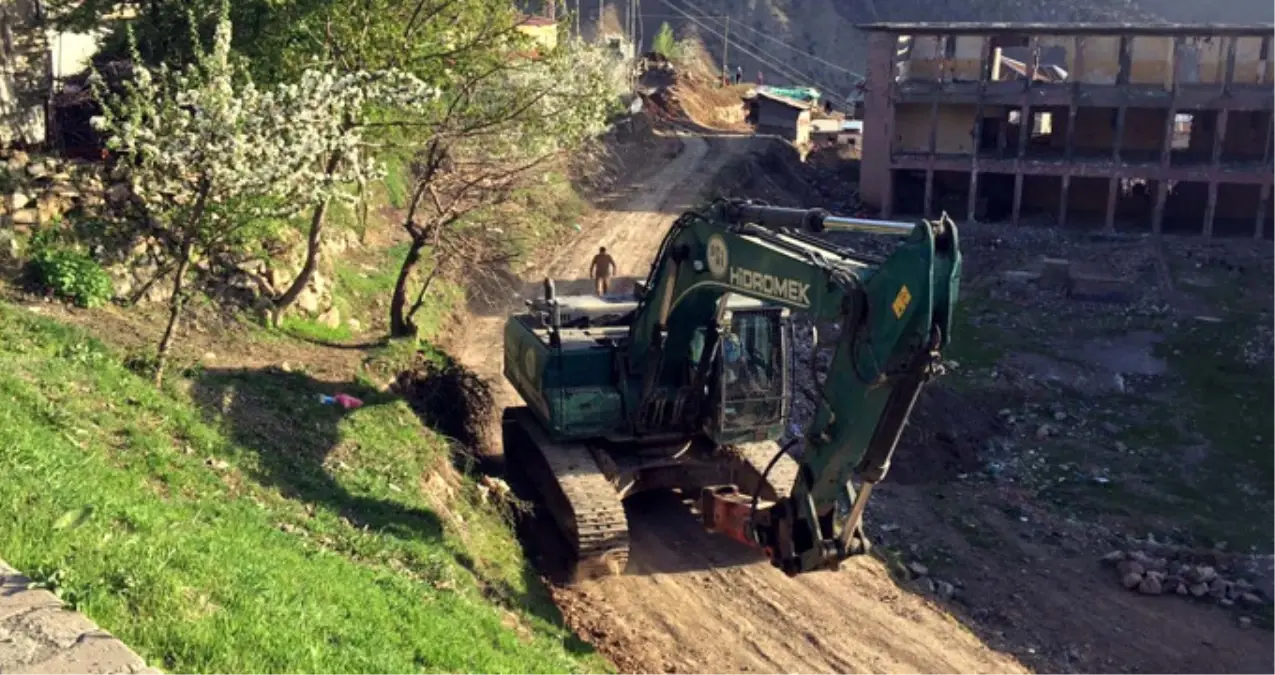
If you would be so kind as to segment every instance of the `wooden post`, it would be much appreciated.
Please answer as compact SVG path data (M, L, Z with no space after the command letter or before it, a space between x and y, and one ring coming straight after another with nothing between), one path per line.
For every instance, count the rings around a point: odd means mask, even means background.
M1229 111L1224 108L1218 111L1214 129L1214 136L1211 148L1210 173L1215 175L1220 165L1225 136L1229 118ZM1216 180L1210 180L1203 227L1203 234L1205 238L1211 238L1214 230L1218 185Z
M1162 234L1162 225L1165 203L1167 198L1168 188L1168 181L1161 177L1157 179L1157 190L1153 209L1152 220L1152 234L1158 237Z
M1132 49L1132 43L1134 38L1131 36L1120 36L1119 41L1118 64L1118 70L1116 80L1116 85L1128 85L1131 73Z
M976 166L970 173L968 202L967 205L967 220L972 222L976 220L977 212L978 186L978 171Z
M937 141L937 121L939 106L937 98L931 105L929 119L928 155L932 156L936 153Z

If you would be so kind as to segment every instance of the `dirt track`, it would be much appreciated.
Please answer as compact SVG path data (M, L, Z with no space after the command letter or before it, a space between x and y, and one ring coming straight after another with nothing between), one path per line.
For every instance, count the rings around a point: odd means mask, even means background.
M1026 672L1016 660L988 648L961 624L934 605L898 587L876 560L857 560L838 573L814 574L793 581L734 543L706 534L672 495L649 495L630 503L628 510L633 536L629 573L554 591L567 621L626 672ZM599 214L592 226L546 261L536 277L552 276L563 293L591 292L586 277L589 261L599 246L606 246L618 262L621 288L646 274L652 256L673 218L694 200L707 181L750 142L746 139L684 137L684 151L655 176L635 187L633 195L619 209ZM521 404L516 394L501 376L501 315L477 317L467 325L458 358L491 380L500 406ZM526 291L536 292L538 279L527 278Z

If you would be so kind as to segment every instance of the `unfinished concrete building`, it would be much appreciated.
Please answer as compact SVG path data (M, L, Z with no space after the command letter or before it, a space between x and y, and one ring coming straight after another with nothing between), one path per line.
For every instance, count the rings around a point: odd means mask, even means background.
M1273 107L1272 26L973 24L872 24L861 26L870 36L862 146L861 197L887 217L939 213L983 221L1039 222L1160 233L1271 237L1272 224L1272 113Z

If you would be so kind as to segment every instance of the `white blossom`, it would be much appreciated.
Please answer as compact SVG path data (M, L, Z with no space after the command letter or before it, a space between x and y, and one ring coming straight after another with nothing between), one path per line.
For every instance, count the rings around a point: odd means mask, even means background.
M91 122L107 139L107 145L130 169L132 189L154 215L172 227L227 226L229 218L241 218L267 202L284 213L308 208L323 198L355 199L346 186L379 178L383 171L368 154L358 121L367 105L376 104L407 110L425 110L438 96L438 91L409 74L398 71L339 73L316 68L304 71L296 82L260 89L229 60L231 26L224 10L216 28L211 52L197 54L196 62L176 73L162 67L152 74L134 54L134 75L121 96L106 95L101 76L93 72L92 83L103 103L104 113ZM200 193L206 193L206 206L199 223L188 223ZM333 156L340 158L335 171L327 172L326 161Z

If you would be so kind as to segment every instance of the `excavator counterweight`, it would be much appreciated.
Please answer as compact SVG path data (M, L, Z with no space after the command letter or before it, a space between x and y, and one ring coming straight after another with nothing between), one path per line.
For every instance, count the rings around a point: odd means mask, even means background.
M695 500L706 527L761 550L775 566L792 575L837 567L842 560L869 550L860 524L871 487L885 477L895 445L923 384L941 373L940 351L949 341L961 264L956 227L947 216L913 223L836 217L818 209L787 209L743 200L721 200L678 217L663 241L646 278L630 296L557 296L553 282L546 279L544 295L505 323L504 374L527 405L505 411L505 453L526 474L572 547L582 569L623 572L629 544L623 500L646 490L677 490ZM826 373L793 372L794 314L802 314L817 326L837 326L834 338L823 345L832 353ZM884 258L860 254L813 235L838 230L901 238L896 248ZM784 439L791 423L794 391L814 390L815 415L800 435L800 454Z

